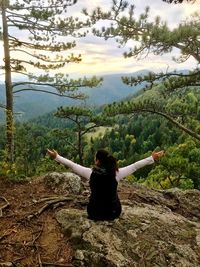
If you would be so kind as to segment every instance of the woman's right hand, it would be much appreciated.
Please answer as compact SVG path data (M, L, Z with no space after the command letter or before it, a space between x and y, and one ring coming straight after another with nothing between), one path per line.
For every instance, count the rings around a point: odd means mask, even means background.
M47 149L47 154L53 159L55 159L57 157L58 153L56 150L52 149L53 150Z

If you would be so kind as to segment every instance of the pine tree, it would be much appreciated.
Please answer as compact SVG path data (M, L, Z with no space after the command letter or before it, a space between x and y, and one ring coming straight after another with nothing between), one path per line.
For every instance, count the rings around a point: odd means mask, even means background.
M76 79L78 80L69 79L68 75L55 72L69 63L79 63L81 60L81 55L76 56L72 53L67 54L69 50L74 48L76 44L72 39L74 37L80 37L86 34L77 31L88 25L88 21L83 22L76 18L66 15L70 6L76 4L77 0L24 0L18 1L0 0L0 11L2 19L2 31L0 34L4 44L4 60L5 64L1 68L5 73L6 103L7 142L8 155L9 160L13 161L14 141L13 95L22 91L31 90L42 92L78 99L82 99L86 97L77 90L81 87L92 87L98 85L100 80L95 78L89 79ZM16 73L22 77L21 82L14 82L12 78L12 73Z
M153 22L149 20L149 6L145 9L144 13L137 18L134 14L135 7L126 1L122 1L113 0L113 5L109 12L105 12L100 8L96 8L90 16L86 10L84 10L85 15L89 16L91 21L94 25L99 21L105 20L108 26L104 26L100 29L94 26L93 33L98 36L106 39L115 38L119 45L123 46L129 41L133 41L133 47L123 55L128 58L133 57L140 60L150 54L154 54L160 56L166 53L170 53L176 47L180 52L180 56L172 59L180 63L187 61L188 58L193 57L197 63L197 67L188 73L173 72L159 73L150 72L148 75L135 77L122 77L124 83L131 86L146 82L145 90L151 90L155 84L162 82L162 90L158 93L156 98L151 101L141 101L116 105L109 107L110 111L114 114L121 110L122 113L145 112L155 113L161 115L192 136L200 140L200 137L198 133L188 128L168 113L162 108L165 103L165 99L174 94L187 91L188 88L198 89L200 85L200 70L198 66L200 62L200 55L199 51L200 43L200 16L196 13L189 19L180 23L175 29L170 29L166 23L161 21L161 17L156 17ZM163 105L159 105L161 101Z
M79 158L80 165L81 164L83 164L83 139L86 134L91 131L95 128L102 126L108 126L112 125L113 122L114 124L114 120L107 117L102 114L95 115L93 110L84 107L80 107L76 106L78 107L59 107L54 115L57 117L67 119L73 122L75 125L74 131L76 132L77 136L77 141L75 147L73 144L73 147L76 151Z

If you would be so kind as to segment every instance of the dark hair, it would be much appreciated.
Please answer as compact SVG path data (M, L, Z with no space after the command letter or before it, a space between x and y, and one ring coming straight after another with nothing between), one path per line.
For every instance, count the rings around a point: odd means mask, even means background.
M116 158L109 154L109 152L103 149L101 149L97 151L96 155L96 159L99 160L100 166L100 167L104 167L108 172L109 173L115 176L116 172L118 169L117 162Z

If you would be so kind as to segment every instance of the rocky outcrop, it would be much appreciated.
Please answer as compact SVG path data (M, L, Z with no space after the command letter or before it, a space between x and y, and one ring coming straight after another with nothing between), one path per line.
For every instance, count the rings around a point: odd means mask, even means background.
M43 177L44 182L49 188L54 190L55 193L71 194L78 194L81 192L82 188L81 178L77 175L73 173L69 172L61 173L55 172L53 172L48 174Z
M122 195L125 194L124 199L128 199L127 198L133 202L140 203L145 203L153 205L158 205L165 206L174 212L180 214L189 219L193 221L200 221L200 191L195 189L189 190L182 190L178 188L173 188L166 190L155 190L151 189L151 190L144 186L139 184L131 185L127 183L124 190L124 183L120 188L122 192Z
M159 191L151 190L141 186L128 186L125 191L121 186L120 191L123 207L123 211L120 218L109 222L95 222L88 219L85 211L77 209L63 209L57 212L56 217L61 226L63 232L69 239L74 250L74 258L73 262L74 266L93 267L160 267L195 267L200 266L200 210L199 206L200 200L200 191L196 190L189 190L183 191L179 189L168 190L163 192Z

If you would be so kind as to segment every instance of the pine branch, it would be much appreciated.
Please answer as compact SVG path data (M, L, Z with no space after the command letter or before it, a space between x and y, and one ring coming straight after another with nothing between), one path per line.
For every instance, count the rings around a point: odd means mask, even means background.
M81 136L85 135L86 133L95 128L101 126L96 124L94 125L89 127L84 131L81 133Z
M75 43L74 42L64 43L58 43L54 45L53 45L50 43L49 43L45 45L40 45L40 43L32 43L23 41L19 41L18 39L14 37L9 35L9 38L13 39L10 45L12 50L12 47L16 47L17 46L27 48L29 49L40 50L54 52L60 52L69 49L73 48L75 45Z
M34 5L28 6L28 5L24 7L25 6L21 6L17 5L17 10L27 10L29 8L35 9L38 10L36 9L40 10L41 8L41 7L48 10L53 9L60 9L58 8L62 9L68 7L66 6L70 6L75 5L73 4L77 1L72 1L72 3L69 3L69 1L65 1L65 5L64 3L61 5L52 5L54 4L47 6L38 6ZM12 6L8 7L11 9L9 10L15 10L16 8L15 4L12 8ZM12 13L12 12L8 10L7 12Z
M155 84L160 83L165 87L165 92L171 92L182 88L189 87L197 87L200 85L199 83L199 79L200 73L199 69L197 69L187 74L179 73L175 72L167 73L160 72L162 73L155 73L151 72L150 71L148 75L133 77L122 77L122 81L126 84L131 86L135 85L135 86L144 82L146 82L150 85L145 85L145 89L147 90L152 89L152 88Z
M65 62L68 63L70 62L70 60L66 58L64 58L61 60L51 60L49 57L49 60L46 56L42 55L38 55L31 53L28 52L28 51L20 49L10 49L10 51L15 52L21 52L30 56L46 62L57 63Z
M146 8L145 12L136 20L133 16L133 11L134 9L132 5L127 4L123 6L124 1L114 1L111 11L105 12L100 8L95 9L91 15L85 9L84 15L89 16L93 25L100 20L105 20L110 22L110 25L101 29L103 30L95 29L94 28L93 33L106 39L116 37L116 41L121 44L126 44L130 40L137 41L140 45L137 47L133 47L129 52L125 54L128 57L138 57L143 55L147 56L150 52L156 55L161 55L165 53L171 52L174 47L179 49L181 54L182 61L185 55L185 61L190 55L200 63L199 48L199 20L194 19L180 24L176 29L172 30L169 29L166 23L162 22L158 16L153 22L148 22L149 12L149 8ZM126 15L124 15L123 11L127 11Z
M24 91L32 91L45 93L55 95L62 97L65 97L73 99L81 99L81 100L85 99L85 95L80 93L81 94L73 95L67 95L59 93L53 92L48 91L40 89L22 88L24 89L21 89L13 91L13 94L18 93Z
M165 113L154 110L146 109L142 109L139 111L152 113L160 115L165 118L169 121L171 122L180 129L187 133L191 136L200 141L200 135L186 127L181 124L174 119L169 115Z
M139 105L135 106L132 107L123 103L116 105L112 108L112 110L109 109L109 105L105 110L105 114L109 115L110 116L114 116L120 114L125 114L138 113L145 112L159 115L165 118L180 129L182 130L191 136L200 141L200 135L186 127L174 119L171 115L161 111L158 111L156 106L152 108L142 106L141 104L141 108ZM151 105L151 103L148 104Z
M29 77L29 74L21 71L13 70L12 69L12 73L16 73L24 76Z

